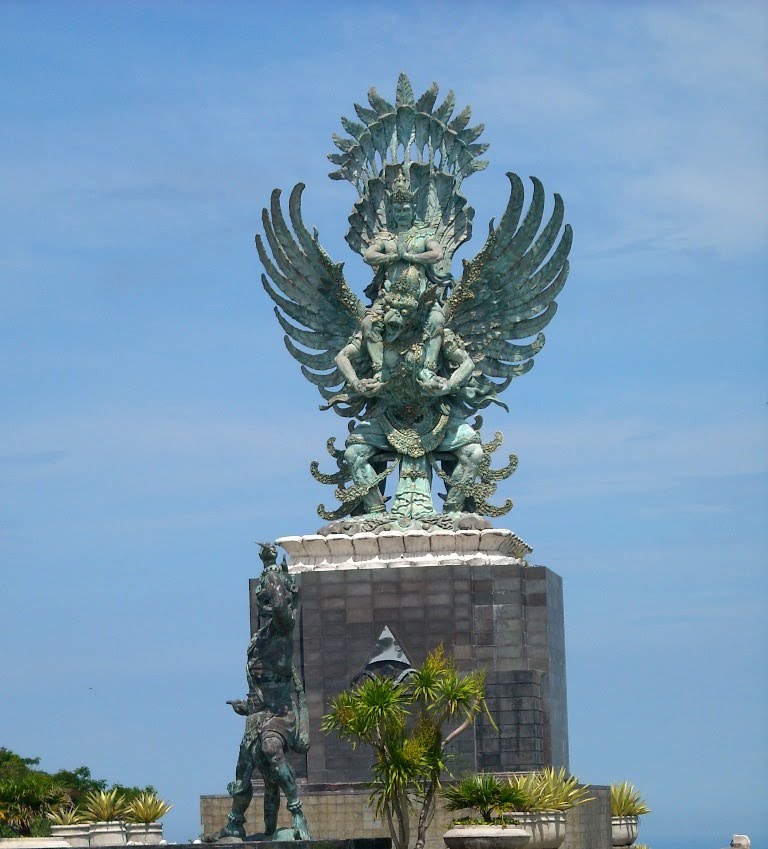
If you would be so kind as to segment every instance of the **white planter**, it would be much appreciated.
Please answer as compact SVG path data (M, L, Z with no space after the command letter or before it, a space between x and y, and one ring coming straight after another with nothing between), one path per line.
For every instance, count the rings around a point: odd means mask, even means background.
M530 832L523 828L516 826L484 825L464 825L453 827L442 836L447 849L522 849L529 846L531 837Z
M127 841L131 843L135 843L147 845L159 845L163 839L163 828L162 823L158 822L152 823L126 823L127 835Z
M612 847L624 847L629 846L636 840L638 833L638 816L625 816L621 817L612 817Z
M565 840L566 824L566 813L561 811L543 811L539 812L505 812L504 817L519 823L531 833L531 839L527 849L558 849Z
M89 847L89 824L81 823L83 824L76 824L64 825L52 824L51 827L52 836L58 839L65 840L70 847Z
M126 844L126 837L125 824L121 821L102 821L90 824L89 829L89 836L90 846L95 847L110 847Z

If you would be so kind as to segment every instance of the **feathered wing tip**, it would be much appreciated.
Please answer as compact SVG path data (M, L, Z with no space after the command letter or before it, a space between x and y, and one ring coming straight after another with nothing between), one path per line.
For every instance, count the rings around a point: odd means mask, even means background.
M544 220L545 192L540 181L532 176L533 192L528 208L523 215L525 195L522 182L517 175L510 173L510 200L497 228L491 221L487 242L471 262L465 262L463 276L445 304L446 325L462 339L468 353L476 364L477 387L474 398L466 400L471 409L478 409L488 403L500 403L496 397L515 378L533 368L534 358L544 345L543 330L557 311L556 299L564 285L569 271L568 255L572 242L572 229L564 222L564 205L559 195L555 195L552 212L548 220Z
M354 184L361 196L365 193L368 181L381 176L387 164L409 166L411 162L426 164L432 169L452 175L457 189L464 178L486 167L488 163L480 158L489 145L476 143L484 128L482 124L470 127L471 110L467 106L452 119L455 107L455 96L452 90L436 109L438 86L436 82L416 100L407 74L401 73L398 79L394 104L381 97L374 87L368 93L369 108L354 104L359 122L343 117L340 122L350 138L334 135L333 140L340 153L329 154L330 161L340 167L329 175L333 179L346 180Z
M272 192L270 206L262 214L263 236L256 235L256 245L266 273L262 275L262 285L275 304L275 314L285 334L284 341L287 349L298 362L305 377L316 386L325 401L334 398L344 380L335 363L335 356L359 328L364 309L358 298L352 293L343 277L342 265L334 263L319 243L316 231L311 235L303 221L301 211L301 195L304 185L299 183L291 193L288 206L288 221L283 213L280 190ZM335 407L344 415L354 415L347 406Z

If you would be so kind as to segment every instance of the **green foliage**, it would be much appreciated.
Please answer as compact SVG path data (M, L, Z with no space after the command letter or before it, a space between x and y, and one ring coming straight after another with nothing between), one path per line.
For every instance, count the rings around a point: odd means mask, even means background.
M564 768L556 770L550 766L539 771L511 777L505 781L493 775L481 774L470 776L458 784L446 788L441 794L446 798L448 811L472 808L480 812L485 822L491 822L494 811L500 814L506 811L530 812L549 811L564 811L591 800L588 786L581 787L577 778L568 774Z
M355 746L365 744L372 748L376 759L372 768L371 801L378 815L387 821L395 849L407 849L410 842L411 816L418 809L416 847L423 847L426 831L434 816L435 795L446 767L444 751L446 745L471 725L485 705L483 673L459 674L452 658L446 657L441 645L428 655L424 663L410 678L400 683L381 677L369 678L356 688L341 693L332 704L330 713L323 718L323 731L335 733ZM443 725L457 719L459 725L444 738Z
M130 822L150 824L156 822L169 812L173 806L160 798L153 792L144 792L135 797L129 804L125 818Z
M11 779L17 779L25 776L33 770L29 769L39 764L39 758L24 758L4 747L0 747L0 781Z
M82 809L89 822L113 821L123 819L128 809L129 804L124 794L116 787L109 790L97 790L89 792L85 797L82 804Z
M524 795L508 781L504 781L493 775L481 773L467 777L457 784L448 786L442 789L441 794L446 799L446 807L450 812L469 808L479 811L483 822L490 823L494 820L493 813L508 810L521 810L520 806L524 801Z
M14 836L43 836L48 829L45 817L52 807L63 803L67 800L66 791L54 782L50 775L29 770L26 775L0 780L0 824Z
M466 816L452 820L450 825L455 826L486 825L494 825L503 827L520 826L520 821L501 816L497 817L493 817L489 820L479 817Z
M619 783L615 783L611 785L611 808L612 816L640 816L651 812L646 803L642 798L639 791L633 785L627 781Z
M108 789L108 782L103 779L93 779L89 767L81 766L73 770L60 770L53 774L54 781L67 789L67 793L75 805L80 805L87 793Z
M4 747L0 747L0 837L25 836L49 836L51 822L59 823L58 816L69 817L68 811L78 811L74 816L87 817L83 803L87 797L107 791L114 791L128 803L143 794L157 794L151 785L144 787L128 787L117 784L110 786L106 780L93 778L88 767L81 766L71 770L60 770L52 774L38 769L40 758L25 758Z
M509 784L521 794L521 806L516 809L522 812L536 812L548 810L565 811L594 799L589 794L589 785L579 786L578 778L568 775L564 767L557 770L553 767L547 767L539 771L516 776L509 779Z
M72 825L85 823L87 819L85 814L76 805L70 804L68 805L62 805L53 809L47 814L47 818L55 825Z

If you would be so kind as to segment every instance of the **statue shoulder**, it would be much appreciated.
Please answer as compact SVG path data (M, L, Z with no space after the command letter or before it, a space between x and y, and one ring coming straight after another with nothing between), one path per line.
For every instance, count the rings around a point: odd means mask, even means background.
M427 223L419 220L414 225L411 232L414 234L427 239L436 237L436 229Z

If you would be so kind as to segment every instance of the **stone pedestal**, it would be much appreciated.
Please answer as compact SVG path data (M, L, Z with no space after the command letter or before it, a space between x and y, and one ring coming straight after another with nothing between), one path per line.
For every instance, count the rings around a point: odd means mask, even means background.
M301 584L301 605L295 657L304 677L311 727L311 749L306 756L293 756L297 774L312 784L332 784L367 781L372 755L363 747L356 749L319 729L332 699L362 671L383 629L388 627L414 667L422 663L428 652L441 643L462 670L486 669L488 706L497 726L496 730L482 714L474 728L457 739L454 752L469 770L503 772L535 769L547 765L568 766L568 748L562 586L560 577L545 567L528 565L525 559L531 550L518 536L504 529L450 531L439 530L294 536L277 540L290 556L290 568Z

